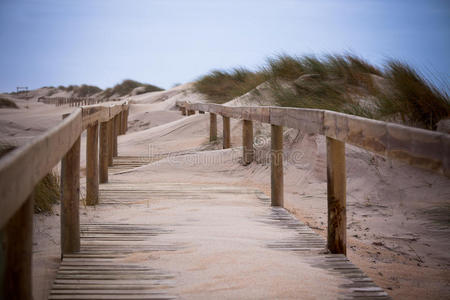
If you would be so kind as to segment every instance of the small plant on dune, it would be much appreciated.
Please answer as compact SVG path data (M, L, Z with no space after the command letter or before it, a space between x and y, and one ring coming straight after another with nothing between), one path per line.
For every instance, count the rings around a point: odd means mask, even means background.
M60 196L60 182L59 177L53 173L48 173L36 186L34 192L34 213L52 213L52 205L58 203Z
M15 102L9 99L5 98L0 98L0 108L13 108L17 109L19 108Z
M145 92L162 91L163 89L153 85L141 83L137 81L126 79L127 80L123 80L120 84L116 84L113 88L109 88L104 91L102 95L104 98L108 98L114 95L124 96L131 93L135 88L139 87L144 86L144 88Z
M389 82L392 88L387 91L380 91L379 95L378 110L380 115L384 117L390 117L396 115L400 115L404 123L420 124L426 128L435 130L437 121L450 117L450 100L447 93L438 89L432 84L423 78L423 76L406 64L393 60L388 63L385 73L385 77Z
M34 190L34 213L51 213L53 204L57 203L60 198L60 182L59 177L53 173L49 173L37 184ZM16 148L16 146L6 143L0 143L0 159L5 155L10 152Z
M91 96L98 93L102 91L102 89L96 86L89 85L83 84L74 90L74 93L79 97L86 97Z
M195 84L195 88L197 91L206 95L212 100L217 103L223 103L242 95L250 91L260 84L267 80L266 76L264 72L253 72L243 68L236 68L229 71L225 71L215 70L199 79Z

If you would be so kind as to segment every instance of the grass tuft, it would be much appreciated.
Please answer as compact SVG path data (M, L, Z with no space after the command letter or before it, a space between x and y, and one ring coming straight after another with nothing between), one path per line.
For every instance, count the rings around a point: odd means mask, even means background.
M131 93L135 88L143 86L145 87L145 92L161 91L164 90L156 86L149 84L140 83L140 82L128 79L127 79L118 84L116 84L113 88L109 88L104 91L102 96L106 98L108 98L114 95L124 96Z
M60 198L60 181L58 176L53 173L49 173L37 184L34 190L34 213L52 213L52 205L58 202ZM16 146L5 143L0 143L0 159L5 155L10 152L16 148Z
M19 109L19 108L15 102L9 99L5 98L0 98L0 108L12 108Z
M347 53L343 55L327 55L320 57L309 55L297 57L284 54L273 57L267 59L266 63L259 71L253 72L243 68L233 69L229 71L213 71L209 74L202 77L194 84L197 91L204 94L213 102L222 103L229 101L248 92L264 81L268 81L276 101L276 105L288 107L296 107L326 109L365 117L391 121L398 121L406 124L434 130L439 121L450 117L450 101L447 93L437 88L409 65L395 60L389 61L384 68L379 68L371 64L359 56Z
M242 95L250 91L267 79L264 72L253 72L243 68L235 68L229 71L215 70L200 78L195 84L195 88L197 91L206 95L216 103L224 103L234 98Z

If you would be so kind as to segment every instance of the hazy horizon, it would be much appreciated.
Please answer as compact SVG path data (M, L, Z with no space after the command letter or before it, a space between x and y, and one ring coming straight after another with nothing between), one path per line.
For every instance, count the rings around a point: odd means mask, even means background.
M274 4L268 1L223 1L213 2L204 0L188 1L63 1L8 0L0 2L0 40L2 44L0 92L14 91L17 86L27 86L31 89L47 86L90 84L106 88L128 78L168 88L177 83L189 82L214 69L224 69L240 66L252 68L262 65L267 57L282 53L293 55L351 52L379 65L389 58L399 59L426 73L439 78L447 84L450 73L450 4L446 1L375 1L367 0L337 1L278 1Z

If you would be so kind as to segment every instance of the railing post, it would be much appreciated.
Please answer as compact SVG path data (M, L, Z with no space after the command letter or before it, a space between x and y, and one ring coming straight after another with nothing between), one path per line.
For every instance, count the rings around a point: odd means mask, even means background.
M117 157L118 155L118 144L119 126L119 122L118 124L119 118L117 114L113 119L113 157Z
M33 224L33 195L30 195L22 206L12 217L4 227L0 233L0 290L0 299L32 299L32 246Z
M113 139L114 141L113 132L113 119L111 119L107 122L108 140L108 166L113 166Z
M125 135L128 130L128 124L129 110L129 106L128 106L125 112L125 133L124 131Z
M122 124L123 111L119 111L121 112L117 115L118 121L117 119L118 123L118 130L117 134L118 136L123 134L123 130L121 129L123 129Z
M86 155L86 205L95 205L98 203L99 181L99 166L98 161L99 157L98 152L98 121L88 127L87 132Z
M250 164L253 160L254 156L253 139L253 122L249 120L243 120L243 135L242 133L243 141L243 164L246 165Z
M284 191L283 183L284 185L283 174L283 126L271 125L271 206L279 206L283 207L284 203Z
M187 111L185 107L181 107L181 112L183 116L186 116L187 115L186 111Z
M328 210L328 229L327 240L328 248L331 253L346 255L346 178L345 155L345 143L332 138L327 137L327 188Z
M108 139L108 122L101 122L100 125L100 141L99 162L99 182L102 183L107 183L108 181L108 160L109 156L108 154L109 150Z
M217 115L214 113L210 113L210 142L215 141L217 138Z
M223 149L225 149L230 148L231 144L230 139L230 118L228 117L222 116L223 122Z
M61 255L79 252L80 248L80 236L79 213L80 168L80 136L78 138L70 149L65 155L62 160L61 167L61 182L62 186L61 205Z

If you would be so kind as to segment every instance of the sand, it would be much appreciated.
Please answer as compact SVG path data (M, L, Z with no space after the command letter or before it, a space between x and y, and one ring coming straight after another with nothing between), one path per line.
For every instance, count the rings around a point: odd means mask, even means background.
M450 253L450 181L446 177L389 160L352 146L346 145L347 175L348 257L395 299L433 299L450 297ZM188 182L202 184L224 184L259 188L270 197L269 129L267 125L255 124L256 162L244 167L240 164L242 123L236 119L231 121L232 149L221 150L221 121L218 117L219 141L212 144L208 142L209 118L207 114L182 117L174 108L176 100L205 101L203 97L193 92L191 83L167 91L150 93L131 97L130 130L127 135L119 136L119 155L163 155L168 157L143 167L114 175L114 180L132 180L136 182ZM325 139L320 136L304 134L296 130L285 130L285 206L302 221L308 224L320 235L326 237L326 170ZM74 108L40 104L34 100L17 100L20 110L0 109L0 140L20 145L58 123L63 113L68 112ZM59 257L59 216L36 215L34 234L35 299L44 299L52 281ZM82 139L82 170L85 162L84 138ZM82 217L88 211L83 207L80 212ZM251 98L245 98L245 104L249 105ZM59 212L56 205L54 211Z

